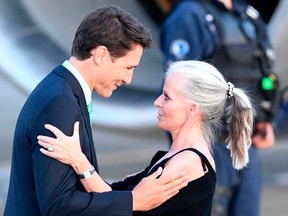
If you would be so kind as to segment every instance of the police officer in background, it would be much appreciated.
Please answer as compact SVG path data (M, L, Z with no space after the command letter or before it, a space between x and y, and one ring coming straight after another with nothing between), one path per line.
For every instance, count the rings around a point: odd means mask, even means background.
M165 66L168 66L171 62L179 60L201 60L208 61L213 64L223 73L227 80L236 86L246 88L256 105L256 121L255 130L252 140L253 144L249 151L250 163L243 170L237 171L232 166L229 150L225 146L225 126L223 130L223 135L218 142L223 144L216 145L214 153L217 172L217 185L214 198L213 211L212 215L216 216L225 215L233 216L237 215L254 216L260 215L261 188L261 169L257 149L272 147L275 141L274 130L271 123L272 119L278 108L277 97L277 77L273 72L273 64L275 57L267 32L266 25L256 10L246 2L242 0L180 0L170 12L161 27L161 48L164 55Z

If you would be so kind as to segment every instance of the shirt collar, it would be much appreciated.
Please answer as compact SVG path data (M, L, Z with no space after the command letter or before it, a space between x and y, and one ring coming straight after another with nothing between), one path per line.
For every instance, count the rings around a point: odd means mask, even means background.
M92 93L89 86L85 80L75 67L67 60L61 65L63 66L73 74L80 84L81 87L84 93L85 98L87 106L91 101L91 99Z

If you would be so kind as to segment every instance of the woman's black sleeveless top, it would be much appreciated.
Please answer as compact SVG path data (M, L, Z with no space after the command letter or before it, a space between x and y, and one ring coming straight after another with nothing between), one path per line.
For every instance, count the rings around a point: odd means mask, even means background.
M188 148L180 151L170 157L165 159L153 167L154 164L168 152L164 151L158 151L154 156L151 161L150 165L144 170L140 173L135 176L126 178L124 181L111 185L114 190L131 190L145 177L149 175L155 171L160 167L164 167L166 162L179 153L185 151L193 151L200 157L205 174L201 177L192 181L176 195L158 207L152 210L144 212L134 212L133 215L136 216L203 216L211 216L212 201L215 189L216 179L216 175L214 170L211 165L207 159L202 153L197 150L193 148Z

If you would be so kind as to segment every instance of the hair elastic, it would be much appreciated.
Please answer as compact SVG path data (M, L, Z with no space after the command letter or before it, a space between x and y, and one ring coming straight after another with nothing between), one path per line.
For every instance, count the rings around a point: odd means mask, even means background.
M233 97L233 93L234 85L230 82L226 83L228 84L228 89L227 93L228 97L229 98Z

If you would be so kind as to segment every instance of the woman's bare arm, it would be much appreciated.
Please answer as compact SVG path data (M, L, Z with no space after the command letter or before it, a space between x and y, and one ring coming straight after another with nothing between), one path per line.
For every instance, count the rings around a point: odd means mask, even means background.
M65 135L57 128L49 124L45 125L45 128L51 131L56 137L56 138L45 136L40 135L36 138L38 138L38 142L43 148L39 149L43 154L55 159L63 163L70 165L74 170L78 174L80 174L87 170L91 169L92 165L87 158L82 152L79 139L79 122L74 123L74 131L71 137ZM87 178L81 179L80 180L87 192L102 192L111 191L111 187L98 175L98 173L94 171L92 175Z

